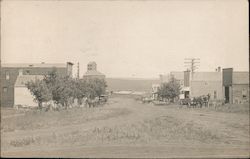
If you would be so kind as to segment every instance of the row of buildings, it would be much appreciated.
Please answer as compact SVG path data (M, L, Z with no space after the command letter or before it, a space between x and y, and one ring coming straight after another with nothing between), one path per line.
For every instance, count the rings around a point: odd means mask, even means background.
M178 72L171 72L166 75L160 75L159 83L167 82L172 76L180 83L181 87L181 93L180 98L195 97L210 94L210 99L224 100L228 103L237 103L235 104L248 103L249 101L249 72L241 72L235 71L231 68L222 69L222 71L220 67L213 72L192 72L188 71ZM73 68L73 63L67 62L68 63L48 64L50 63L28 64L1 64L1 89L0 94L1 98L1 106L11 107L15 105L35 105L38 103L34 103L33 98L28 89L26 88L25 83L30 80L41 79L47 74L55 68L60 76L72 76ZM83 77L84 78L99 78L104 79L105 75L97 71L97 65L94 61L87 64L87 70ZM156 94L159 84L155 84L153 87L153 94ZM121 86L124 84L119 82Z
M33 97L25 85L28 81L39 79L41 79L50 72L54 69L56 69L59 76L68 76L72 77L73 69L73 64L72 62L62 63L53 63L55 64L41 62L43 63L29 64L2 64L1 67L1 89L0 94L1 98L1 106L9 107L13 107L15 105L20 105L35 106L38 104L33 101ZM105 78L105 75L97 71L97 64L94 62L90 62L87 66L87 71L84 75L83 78L88 78L92 77L97 78Z
M213 72L192 72L188 71L178 72L171 72L167 75L160 75L160 81L161 83L169 81L170 78L173 77L180 83L181 87L181 93L180 98L196 97L204 95L210 95L210 99L217 100L223 100L227 103L236 104L249 103L249 72L242 72L234 71L233 68L228 68L222 69L219 67ZM157 92L157 85L155 85L152 91Z

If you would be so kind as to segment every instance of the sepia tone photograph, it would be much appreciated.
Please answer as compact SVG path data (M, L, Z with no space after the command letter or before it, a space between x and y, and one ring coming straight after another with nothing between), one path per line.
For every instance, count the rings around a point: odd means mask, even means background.
M1 123L1 157L82 158L250 158L249 83L249 2L245 0L0 0L1 27L0 92Z

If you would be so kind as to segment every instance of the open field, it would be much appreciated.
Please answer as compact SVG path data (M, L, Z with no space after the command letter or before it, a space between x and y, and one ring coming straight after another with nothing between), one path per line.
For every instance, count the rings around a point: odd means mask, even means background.
M249 136L249 105L226 105L216 109L212 108L193 109L181 108L177 105L161 106L156 106L149 104L143 104L129 97L121 97L117 96L110 99L108 103L102 107L92 108L75 108L67 110L44 112L31 111L27 112L23 112L5 109L2 109L1 121L1 156L8 157L14 156L25 157L36 157L40 156L47 157L237 157L249 157L249 149L250 145Z

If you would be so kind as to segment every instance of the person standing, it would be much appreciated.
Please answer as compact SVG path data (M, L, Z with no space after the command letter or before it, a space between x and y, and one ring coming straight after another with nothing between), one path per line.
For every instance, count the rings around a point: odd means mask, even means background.
M208 92L207 99L207 104L209 108L210 95Z

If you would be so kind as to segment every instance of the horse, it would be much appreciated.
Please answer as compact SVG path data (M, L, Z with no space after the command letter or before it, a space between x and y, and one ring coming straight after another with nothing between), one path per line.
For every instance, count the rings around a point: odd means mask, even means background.
M94 99L87 98L86 103L88 104L89 108L92 107L94 107L98 105L99 103L99 98L97 97Z

